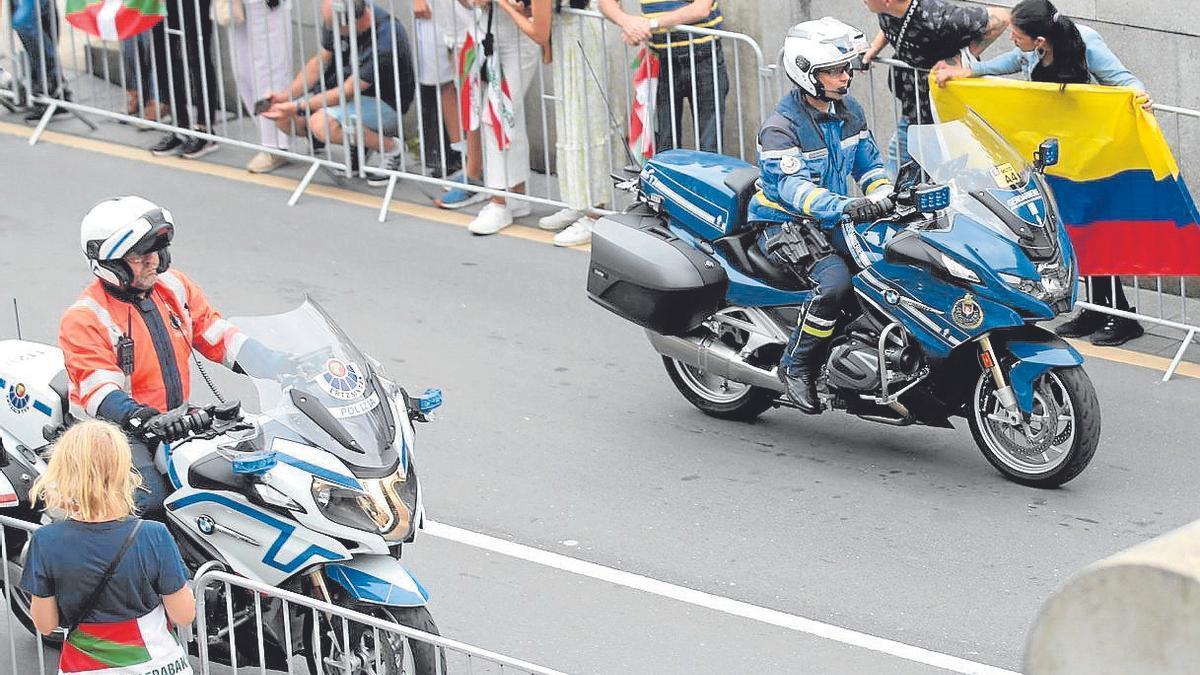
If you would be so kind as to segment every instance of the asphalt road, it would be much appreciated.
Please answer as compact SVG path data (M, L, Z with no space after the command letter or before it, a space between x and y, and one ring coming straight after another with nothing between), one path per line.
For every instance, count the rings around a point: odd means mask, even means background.
M719 596L1002 668L1019 669L1025 636L1041 603L1079 567L1198 518L1195 410L1200 410L1200 380L1182 377L1163 385L1153 370L1097 359L1086 364L1103 406L1103 439L1092 467L1062 490L1040 491L1005 482L982 458L966 430L895 429L833 414L814 419L779 409L748 425L701 416L676 392L640 331L587 301L584 290L587 255L507 236L471 237L462 227L395 216L379 225L374 210L311 197L289 209L285 192L171 169L0 135L0 337L14 333L8 297L18 298L25 338L53 341L59 314L90 278L78 247L78 220L94 202L106 196L137 192L171 209L177 224L173 263L203 285L211 300L227 315L283 312L310 294L411 390L439 385L447 398L439 421L419 429L417 459L429 516L439 522ZM569 672L940 672L932 667L425 535L406 551L406 561L433 595L431 607L444 635ZM8 663L7 640L0 640L0 664Z

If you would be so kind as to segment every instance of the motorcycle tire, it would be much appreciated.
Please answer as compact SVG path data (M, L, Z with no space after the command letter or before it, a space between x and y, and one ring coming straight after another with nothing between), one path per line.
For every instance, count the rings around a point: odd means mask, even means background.
M774 406L779 394L771 390L708 375L699 369L667 356L662 356L663 363L674 385L689 402L705 414L721 419L748 422L752 421Z
M977 381L967 416L973 437L986 459L1008 479L1020 484L1037 488L1056 488L1077 477L1090 464L1099 443L1101 418L1098 400L1090 379L1081 366L1063 368L1055 368L1041 375L1034 383L1034 408L1030 422L1025 424L1023 429L988 417L999 405L994 396L995 386L991 374L985 370ZM1045 426L1045 421L1053 415L1054 424L1052 430Z
M384 644L379 653L379 660L382 670L377 670L375 662L362 664L362 669L333 671L350 675L447 675L446 657L444 649L428 643L410 640L402 635L379 633ZM348 608L377 618L435 635L441 635L427 607L385 607L357 602ZM319 653L314 647L312 624L313 612L306 612L303 642L308 673L330 673L330 668L318 668L317 657L318 653L325 659L338 657L330 649L338 649L329 635L331 624L339 642L344 634L342 624L339 617L323 617ZM365 627L352 624L348 626L351 642L357 645L364 640L374 640L374 633ZM406 667L405 656L411 657L412 670Z

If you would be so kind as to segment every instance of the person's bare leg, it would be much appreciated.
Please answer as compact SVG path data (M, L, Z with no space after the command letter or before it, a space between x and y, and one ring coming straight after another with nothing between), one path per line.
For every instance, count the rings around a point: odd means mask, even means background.
M509 191L514 193L521 194L525 194L525 183L510 187ZM492 197L490 202L502 205L506 205L506 199L502 197Z
M477 181L482 179L483 169L482 158L483 146L481 133L479 129L467 132L467 157L464 172L467 177Z
M459 143L462 139L462 131L460 121L456 91L453 83L446 83L440 87L440 94L445 127L451 143Z

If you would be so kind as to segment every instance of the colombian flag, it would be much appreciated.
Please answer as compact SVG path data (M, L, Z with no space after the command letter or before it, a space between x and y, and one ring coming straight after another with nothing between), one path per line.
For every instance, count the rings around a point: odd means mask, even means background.
M1060 164L1047 169L1048 179L1078 255L1081 275L1200 275L1200 216L1154 115L1135 104L1136 91L1125 88L1085 85L1061 85L986 78L951 80L944 89L931 83L931 94L939 120L948 121L962 117L968 107L980 115L1028 159L1045 138L1056 137L1060 142Z

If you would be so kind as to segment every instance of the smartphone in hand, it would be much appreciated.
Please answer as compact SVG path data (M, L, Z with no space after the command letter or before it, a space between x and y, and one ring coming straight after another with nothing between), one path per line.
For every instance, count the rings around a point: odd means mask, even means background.
M270 97L266 97L255 102L253 109L253 115L260 115L270 109L273 104Z

